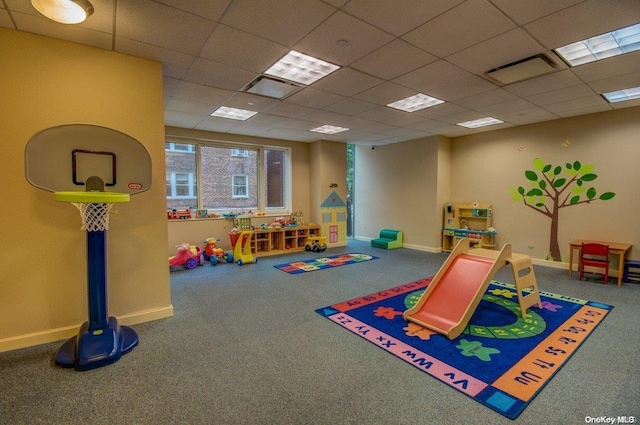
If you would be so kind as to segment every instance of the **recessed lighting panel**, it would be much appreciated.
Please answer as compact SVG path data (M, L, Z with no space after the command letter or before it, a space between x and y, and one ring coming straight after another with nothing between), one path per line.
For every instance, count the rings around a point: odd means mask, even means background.
M491 117L484 118L455 124L467 128L476 128L480 127L493 125L505 122Z
M640 23L628 27L593 37L555 49L556 52L568 63L572 66L575 66L638 50L640 49Z
M257 114L258 112L240 109L221 106L215 111L210 115L212 116L231 119L244 121L253 116Z
M339 66L318 59L292 50L264 73L266 74L307 85L309 85L337 70Z
M421 93L395 102L386 105L386 106L408 112L412 112L433 106L443 103L445 102L441 100Z
M312 129L310 131L327 134L334 134L349 130L349 128L345 128L336 126L327 125L323 125L323 126Z
M602 94L608 102L613 103L631 100L636 99L640 99L640 87L631 88L618 91L610 92Z

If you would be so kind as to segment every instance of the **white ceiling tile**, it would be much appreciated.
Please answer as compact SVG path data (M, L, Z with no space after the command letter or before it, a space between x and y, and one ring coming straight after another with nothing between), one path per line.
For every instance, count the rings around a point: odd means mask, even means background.
M193 14L204 17L211 20L219 20L231 2L231 0L154 0L156 1Z
M299 105L282 101L280 101L274 106L268 110L271 115L293 118L299 118L304 116L314 111L316 109L306 107Z
M454 103L469 109L475 109L500 103L507 101L516 99L517 96L501 88L497 88L467 97L456 99Z
M351 64L351 67L355 69L382 79L389 80L416 69L435 61L437 58L423 51L400 39L396 39L390 43L356 61Z
M305 121L310 121L323 124L336 125L336 123L349 117L348 115L338 113L325 110L317 110L312 112L304 117Z
M640 8L637 0L619 0L615 1L587 0L525 25L525 29L548 49L552 49L640 22Z
M602 110L610 109L606 100L600 96L595 95L585 97L566 101L557 102L552 104L545 105L544 109L556 114L563 116L569 116L562 114L572 111L587 109Z
M313 87L317 89L345 96L352 96L385 82L380 79L352 69L348 67L344 67L314 83Z
M172 97L177 100L190 101L190 100L199 103L210 103L214 105L222 104L223 103L234 94L234 91L221 89L183 81L176 89Z
M339 11L333 15L295 45L295 50L341 66L347 65L386 44L393 40L392 36L358 19ZM338 40L347 40L347 45L337 45Z
M323 108L329 105L344 99L345 97L315 89L311 87L307 87L302 90L295 93L287 98L286 98L285 102L291 103L312 108Z
M441 86L431 89L429 94L439 99L447 101L453 101L457 99L471 95L490 91L496 88L496 85L480 77L473 75L469 75L469 76L453 84L445 86Z
M342 114L350 115L354 115L373 109L377 108L380 106L367 102L366 102L351 98L347 98L327 106L324 109Z
M186 81L223 89L234 90L239 90L252 81L257 75L256 73L203 59L196 59L185 77Z
M614 91L637 87L640 87L640 71L629 73L629 74L614 76L591 82L588 85L592 90L599 94Z
M150 59L158 61L162 63L163 71L164 76L172 78L183 78L191 65L196 58L192 56L176 51L143 43L141 42L120 37L116 37L115 44L115 50L118 52L138 57Z
M110 34L106 32L98 31L91 29L86 26L77 26L58 24L40 15L36 15L14 12L12 15L18 30L42 35L63 40L82 44L106 50L111 50L113 42Z
M562 10L568 7L581 2L585 0L535 0L535 7L531 7L531 2L526 0L525 1L503 0L492 0L492 3L499 8L506 14L520 25L524 24Z
M457 114L462 113L468 110L468 109L453 103L446 102L432 107L416 111L414 114L422 116L426 118L441 120L442 121L444 117Z
M446 60L467 71L477 74L484 73L491 70L544 52L544 48L522 29L517 28L470 47L447 57Z
M477 111L481 113L496 118L500 118L495 115L502 115L508 113L517 111L530 109L535 107L535 105L528 101L523 99L516 99L493 105L475 109Z
M165 125L178 127L185 128L195 128L196 125L203 120L202 115L196 114L191 114L184 112L165 110L164 117L165 121Z
M465 0L432 1L416 0L351 0L344 8L345 11L375 26L396 36L400 36L443 13Z
M426 23L401 38L439 57L444 57L510 30L517 26L499 10L485 0L469 0Z
M561 101L567 101L590 96L594 94L594 92L590 87L585 84L578 84L578 85L538 94L526 97L526 99L535 104L542 106L547 105Z
M379 106L375 108L355 115L357 117L366 120L378 122L383 122L392 119L402 117L406 112L393 108L385 106Z
M582 80L586 82L590 82L610 77L632 73L640 69L640 51L635 51L629 53L589 63L572 68L573 72Z
M394 79L393 82L403 86L411 88L428 95L432 88L450 85L468 78L471 74L444 60L439 60Z
M292 48L296 43L336 11L335 8L318 0L279 0L275 1L255 0L234 0L220 21L225 24Z
M579 116L586 115L594 113L603 112L609 111L613 109L608 105L598 105L586 106L581 108L571 109L556 112L557 115L564 118L575 116Z
M415 90L400 86L393 83L387 82L360 93L353 97L358 99L383 106L396 101L412 96L416 94Z
M197 55L205 42L216 25L213 21L161 4L146 0L120 1L118 5L118 17L116 21L116 31L118 36L173 50L180 51L190 55Z
M260 112L266 111L281 102L279 100L267 97L255 95L249 93L239 92L241 93L236 93L232 96L224 101L224 106Z
M533 95L552 91L583 83L571 70L564 70L555 73L549 74L529 80L505 86L504 89L519 96L526 97Z
M202 58L209 59L217 62L252 71L262 73L290 51L287 47L225 25L219 25L204 45L200 54Z

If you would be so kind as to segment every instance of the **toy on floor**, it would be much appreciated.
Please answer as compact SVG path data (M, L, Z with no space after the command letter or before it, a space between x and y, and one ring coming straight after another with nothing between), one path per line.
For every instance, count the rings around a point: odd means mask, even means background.
M195 245L190 245L186 241L177 246L178 251L177 254L169 258L169 267L177 267L182 266L187 269L194 269L196 266L204 264L204 259L202 254L200 248Z
M510 244L505 244L500 252L481 248L471 250L469 239L463 238L456 246L435 276L414 307L405 311L402 318L446 336L451 340L459 336L464 330L480 302L486 290L497 270L507 264L511 264L522 318L526 318L527 308L535 305L542 308L539 292L530 257L523 254L512 253Z
M326 237L322 236L310 236L306 239L305 246L305 251L321 252L327 249L326 241Z
M253 231L247 230L243 230L238 233L230 233L230 236L233 247L233 257L239 266L240 265L257 262L257 258L253 256L251 243L252 241Z
M217 248L217 239L212 237L210 237L205 240L205 245L203 255L205 261L210 261L213 266L220 262L232 263L234 260L233 256L231 252L226 252L221 248Z

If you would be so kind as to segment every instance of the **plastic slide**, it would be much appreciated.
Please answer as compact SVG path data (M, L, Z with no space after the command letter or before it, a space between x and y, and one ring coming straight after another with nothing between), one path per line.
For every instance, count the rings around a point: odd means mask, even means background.
M481 300L497 270L506 264L507 260L511 257L511 245L507 244L499 251L480 249L470 249L468 239L462 239L456 246L429 285L415 306L403 313L404 319L445 335L451 340L460 335L464 330Z

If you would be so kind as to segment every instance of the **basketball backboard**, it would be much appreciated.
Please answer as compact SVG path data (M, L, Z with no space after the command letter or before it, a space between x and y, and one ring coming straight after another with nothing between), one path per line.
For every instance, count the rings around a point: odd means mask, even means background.
M28 142L25 152L26 178L33 186L53 192L68 191L84 191L86 181L91 177L100 177L104 182L104 191L131 194L141 193L149 189L152 181L151 158L146 148L135 139L119 131L101 126L86 124L68 124L45 129L35 134Z

